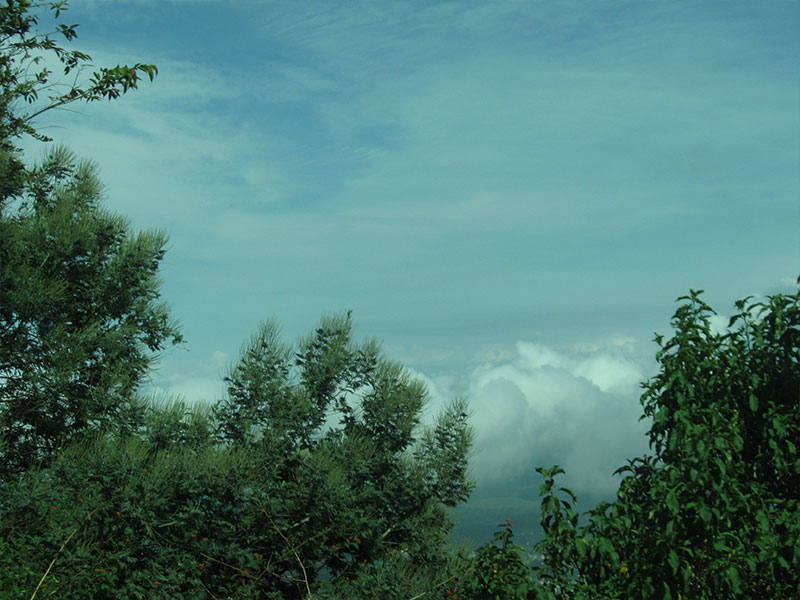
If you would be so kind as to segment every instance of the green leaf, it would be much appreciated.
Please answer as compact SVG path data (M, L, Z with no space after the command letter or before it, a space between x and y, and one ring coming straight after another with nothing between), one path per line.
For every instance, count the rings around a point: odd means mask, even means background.
M704 522L708 523L711 519L712 515L711 516L711 511L705 506L701 506L699 510L700 517L701 517Z
M583 558L586 556L587 550L587 546L585 542L582 538L579 537L575 539L575 543L577 551L580 557Z
M673 575L677 574L679 563L679 558L677 554L674 550L670 550L668 557L668 561L673 571Z
M734 591L738 593L741 588L741 582L738 570L735 566L730 566L726 571L727 578L731 585Z
M605 538L600 538L598 541L598 546L601 551L607 555L614 553L614 548L612 543L609 539Z
M665 502L669 510L674 514L680 513L680 507L677 499L675 490L670 490L666 497Z

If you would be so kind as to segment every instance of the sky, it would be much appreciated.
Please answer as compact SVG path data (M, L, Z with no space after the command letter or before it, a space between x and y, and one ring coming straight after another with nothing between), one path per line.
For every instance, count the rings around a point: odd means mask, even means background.
M509 516L524 536L537 529L539 466L561 465L583 511L613 496L620 480L612 471L648 450L638 384L657 374L655 332L668 336L677 298L696 288L719 314L713 324L723 330L738 298L792 292L800 269L800 6L794 1L402 1L389 2L73 0L63 21L78 24L78 40L64 45L90 53L96 66L141 63L157 64L159 76L115 102L84 104L42 114L37 123L41 131L98 165L109 208L129 217L135 229L164 228L170 235L170 249L162 264L163 296L170 304L188 343L165 353L148 388L193 402L214 402L223 392L222 377L260 321L276 318L289 342L313 330L322 314L353 310L356 338L381 338L385 351L429 385L427 423L450 398L466 396L478 436L471 469L478 488L459 514L458 533L484 541ZM40 156L42 143L27 141L26 154Z

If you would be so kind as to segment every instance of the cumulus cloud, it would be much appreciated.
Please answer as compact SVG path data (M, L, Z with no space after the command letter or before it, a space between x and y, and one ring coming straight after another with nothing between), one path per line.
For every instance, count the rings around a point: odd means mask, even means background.
M478 433L471 467L480 487L522 479L534 479L536 467L558 464L566 469L565 482L577 492L612 494L618 485L618 478L612 477L612 472L629 458L642 454L646 449L646 422L640 422L639 383L648 377L644 361L632 352L633 342L620 344L613 341L589 351L563 350L520 340L512 357L484 363L471 372L467 394L473 413L472 422ZM440 390L436 396L447 395Z

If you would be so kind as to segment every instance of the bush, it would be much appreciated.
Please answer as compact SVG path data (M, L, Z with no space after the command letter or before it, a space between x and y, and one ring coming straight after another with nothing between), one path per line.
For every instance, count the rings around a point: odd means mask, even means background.
M714 334L709 323L713 310L700 299L701 292L691 291L673 317L674 337L666 343L656 335L661 372L643 386L644 416L651 418L650 443L656 454L635 458L616 472L625 474L613 503L602 503L589 512L589 524L579 528L572 491L555 487L555 477L564 471L557 466L538 470L544 476L541 521L546 537L535 547L543 562L530 570L530 588L520 575L519 560L492 545L481 548L471 566L477 571L462 598L526 597L531 598L675 599L760 598L774 600L800 597L800 452L800 294L770 296L765 303L748 303L749 297L735 303L738 313L731 318L728 333ZM496 581L490 556L501 555L511 569L497 571Z

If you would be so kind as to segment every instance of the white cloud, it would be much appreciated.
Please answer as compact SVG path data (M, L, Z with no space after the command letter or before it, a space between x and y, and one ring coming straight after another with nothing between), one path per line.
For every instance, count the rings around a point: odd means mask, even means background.
M480 486L530 475L536 466L562 465L567 471L565 482L577 492L612 493L619 483L611 474L629 458L643 453L646 448L645 423L637 421L642 412L638 399L639 382L647 378L642 361L631 358L629 348L616 346L612 340L593 352L576 353L558 350L529 342L518 342L514 359L485 364L471 372L468 396L474 415L472 421L478 432L473 468Z
M637 389L641 374L640 369L630 361L622 357L600 354L584 360L577 365L573 372L574 375L584 377L598 387L602 392L629 395Z
M546 366L550 366L558 368L563 367L565 363L564 358L553 350L542 345L519 341L517 344L517 350L520 362L525 365L530 369L539 369Z

